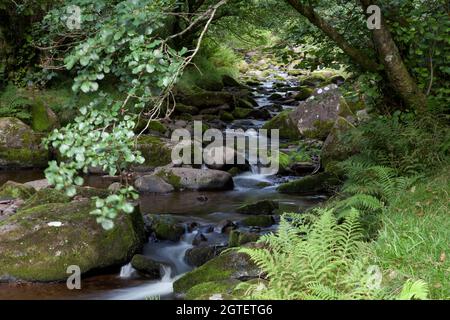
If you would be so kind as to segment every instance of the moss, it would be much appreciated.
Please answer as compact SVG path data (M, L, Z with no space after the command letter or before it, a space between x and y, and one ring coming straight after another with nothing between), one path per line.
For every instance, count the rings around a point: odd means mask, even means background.
M256 242L260 237L261 236L257 233L247 232L242 232L238 230L233 230L230 232L228 246L231 247L238 247L250 242Z
M355 115L348 104L344 97L340 97L339 108L339 116L346 118L346 117L351 116L355 117Z
M185 231L184 227L177 222L172 216L168 215L149 215L148 218L150 225L150 229L154 232L156 237L161 240L179 241L181 237Z
M197 107L189 106L179 103L177 103L175 107L175 112L179 114L186 114L195 115L199 113L199 109Z
M138 255L134 255L131 261L131 266L132 264L133 268L144 274L148 277L155 279L158 279L160 276L160 264L143 255L137 254Z
M181 178L173 173L172 171L170 171L162 170L155 174L160 177L165 181L171 185L176 189L174 190L180 190L182 186L181 183Z
M90 198L95 197L104 198L108 197L111 193L110 190L91 187L76 187L77 195L84 198Z
M255 216L250 216L246 218L241 221L245 226L267 227L271 226L275 223L273 217L269 215L259 215Z
M306 130L303 132L303 136L307 138L313 139L322 140L322 141L326 139L331 131L334 125L334 121L332 120L317 120L313 122L313 125L314 129Z
M175 293L186 293L191 288L202 283L221 281L226 281L232 279L234 274L239 273L239 269L245 268L247 269L251 269L255 268L254 264L250 262L250 258L245 254L233 252L228 252L222 254L206 263L198 268L186 274L181 278L174 282L173 288Z
M237 209L237 212L243 214L272 214L279 206L277 202L270 200L263 200L253 203L249 204L245 204L241 206Z
M163 134L164 134L168 131L167 127L158 121L150 121L148 129L151 131L157 132Z
M247 118L252 111L252 109L242 108L235 108L235 109L232 114L234 118L238 119L242 119Z
M237 107L244 109L253 109L254 106L250 101L242 99L239 99L238 102Z
M171 155L171 149L159 138L154 136L147 135L139 137L138 142L138 150L141 151L142 155L145 159L143 166L150 167L156 167L163 166L168 164L172 162Z
M10 167L17 167L26 168L30 167L39 168L44 168L48 166L49 155L47 150L41 149L17 148L6 148L0 147L0 165Z
M220 116L220 120L224 121L225 122L230 122L234 120L234 117L232 113L224 111L225 112L221 112Z
M55 119L51 117L48 110L43 101L39 100L35 100L31 107L31 113L32 119L31 126L35 131L42 132L48 132L55 128L56 124Z
M27 200L20 209L22 210L26 210L40 205L54 203L66 203L70 202L70 197L66 196L64 192L53 189L47 189L43 189L38 191Z
M122 264L129 260L136 251L142 249L143 237L143 230L136 229L140 214L137 210L133 215L121 215L115 222L115 227L108 231L104 231L89 212L96 206L90 201L79 201L65 204L47 204L21 211L0 223L0 227L5 231L0 234L0 278L47 282L67 279L67 267L71 265L78 265L83 273L95 269L103 268ZM63 224L59 227L52 227L47 224L53 221L58 221Z
M0 197L12 198L16 198L24 200L26 200L33 196L36 192L36 191L33 187L18 183L11 181L7 181L0 189Z
M264 124L263 129L271 130L272 129L279 129L279 137L283 139L297 140L301 136L297 126L294 122L289 115L290 111L284 111L270 120Z
M229 297L233 292L235 288L240 282L235 280L225 280L221 281L212 281L199 284L195 286L188 290L186 294L185 299L190 300L209 300L210 297L214 295L220 294L220 295Z
M303 86L298 89L299 92L293 98L298 101L303 101L310 97L313 93L313 89L310 88L305 86Z
M304 178L293 181L281 185L276 189L282 193L308 194L313 194L327 192L340 183L340 181L335 175L328 173L320 173L318 174L304 177Z

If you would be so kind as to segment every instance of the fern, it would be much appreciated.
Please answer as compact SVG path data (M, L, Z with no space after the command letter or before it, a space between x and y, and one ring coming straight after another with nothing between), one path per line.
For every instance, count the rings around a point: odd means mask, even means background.
M249 248L241 248L240 252L247 253L256 264L262 269L268 282L261 282L257 284L246 283L238 286L238 290L245 289L248 299L297 299L308 300L363 299L386 299L397 298L381 286L375 287L368 286L368 280L371 276L367 271L369 264L368 246L362 242L363 232L360 222L358 209L350 209L344 221L340 224L332 210L318 209L320 216L311 224L298 227L288 221L293 215L286 215L282 217L278 233L263 236L259 241L265 244L265 249ZM426 299L426 291L420 282L415 282L413 287L408 281L399 297Z

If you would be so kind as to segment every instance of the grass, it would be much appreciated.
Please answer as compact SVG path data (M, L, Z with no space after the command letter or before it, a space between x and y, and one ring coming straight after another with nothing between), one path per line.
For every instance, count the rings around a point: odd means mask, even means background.
M374 244L376 255L376 262L382 269L389 270L393 286L406 277L425 280L428 284L430 291L430 299L450 299L450 293L450 201L450 166L445 166L436 176L422 180L414 187L400 195L387 209L382 216L382 226L377 240Z

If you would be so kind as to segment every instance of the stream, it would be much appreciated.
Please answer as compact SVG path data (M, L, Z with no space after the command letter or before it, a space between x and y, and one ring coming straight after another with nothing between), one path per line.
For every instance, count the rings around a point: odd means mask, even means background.
M148 280L137 274L130 264L120 267L103 270L101 274L96 274L83 277L81 290L68 290L65 283L35 284L37 283L0 284L0 299L103 299L126 300L159 299L174 299L172 285L175 280L194 268L185 262L185 254L187 250L193 247L192 242L196 233L225 219L234 221L245 216L236 213L236 208L244 203L250 203L265 199L279 201L279 212L301 212L323 201L327 198L321 195L309 196L301 196L281 194L276 191L277 185L290 179L290 177L267 176L258 173L257 167L234 177L235 189L230 191L210 192L196 192L192 191L176 192L168 194L152 194L142 195L140 201L142 214L172 214L180 217L187 222L195 222L199 227L193 231L187 231L179 242L150 240L145 246L142 254L162 263L162 278L158 280ZM9 180L17 181L21 183L44 178L41 170L22 170L20 171L0 171L0 185ZM271 94L278 92L274 88L274 81L271 75L259 86L254 88L254 93L259 109L271 104L268 98ZM210 228L206 233L208 237L208 241L220 245L226 245L228 236ZM286 79L286 85L295 86L289 80L287 75L278 70L274 70L278 76ZM265 121L248 119L252 124L252 128L259 129ZM88 182L92 185L97 185L103 183L94 177ZM231 123L229 128L238 127L240 119L236 123ZM269 232L274 230L276 226L263 231ZM265 182L266 187L261 187L261 182ZM284 105L283 109L292 108ZM287 92L280 92L283 96Z

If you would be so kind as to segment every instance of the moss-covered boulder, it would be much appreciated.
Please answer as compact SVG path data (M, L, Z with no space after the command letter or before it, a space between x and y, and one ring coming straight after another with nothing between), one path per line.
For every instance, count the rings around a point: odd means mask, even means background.
M208 300L216 298L225 299L232 298L236 287L240 282L236 280L224 280L220 281L212 281L203 283L196 285L188 290L185 296L185 300Z
M204 244L204 245L197 246L187 250L186 252L185 259L187 263L193 266L198 267L204 264L220 254L225 248L221 246L211 245Z
M150 258L140 254L136 254L138 255L134 255L131 261L131 266L135 269L141 274L148 278L153 279L159 279L161 276L161 264L151 259Z
M137 169L142 168L144 169L153 168L164 166L172 162L171 156L173 144L170 140L154 136L148 135L141 135L138 140L138 150L141 151L142 155L145 159L145 163L141 165L136 167Z
M224 121L225 122L231 122L235 119L232 113L226 111L222 111L220 114L220 120Z
M297 140L300 136L300 133L296 123L291 119L290 115L290 111L284 111L279 114L264 124L263 129L271 130L272 129L279 129L279 137L283 139Z
M264 228L269 227L275 224L275 221L272 216L268 215L259 215L257 216L250 216L241 220L241 222L244 226L253 227L260 227Z
M332 191L338 184L339 186L340 180L336 176L330 173L320 173L318 174L309 176L280 185L277 190L282 193L288 193L308 195L320 193L324 193Z
M186 114L195 115L199 114L199 109L196 107L192 106L188 106L184 104L180 103L177 103L175 107L175 114Z
M9 117L7 118L0 118L0 167L36 168L43 168L47 166L49 154L41 144L41 136L37 134L27 125L18 119Z
M162 240L179 241L181 237L185 232L185 227L176 219L171 215L160 215L152 214L150 215L146 215L145 219L146 227L147 231L154 234L158 240Z
M338 117L335 122L334 125L324 143L321 152L321 162L323 167L325 168L331 163L337 161L341 161L346 159L359 151L352 145L343 141L343 137L345 133L355 127L350 121L343 117Z
M96 207L91 201L79 201L69 203L57 204L46 204L20 211L7 219L0 222L0 279L4 281L12 281L17 280L47 282L52 281L64 281L68 278L67 267L74 265L79 266L83 273L93 270L124 264L131 259L135 252L141 249L145 238L142 217L137 209L132 215L121 214L115 221L115 226L112 230L106 231L97 223L95 217L88 213Z
M247 204L241 205L243 206L238 207L237 212L242 214L257 215L269 215L274 213L279 207L278 202L277 202L270 200L264 200L253 203Z
M26 200L33 196L36 192L36 191L33 187L23 184L18 183L13 181L8 181L0 187L0 198L10 198Z
M235 119L243 119L248 118L250 114L252 111L252 109L246 108L242 108L238 107L237 109L236 107L232 114Z
M69 203L71 199L63 192L58 190L47 188L49 189L44 189L40 190L35 193L27 200L20 209L24 210L35 207L41 205L53 203Z
M39 132L49 132L56 128L60 127L59 123L58 118L54 112L50 108L45 105L43 101L38 100L32 104L31 109L31 126L34 131Z
M175 294L184 294L196 285L203 284L208 282L246 280L256 278L260 275L260 270L250 258L248 255L234 251L230 251L222 254L206 263L200 267L192 271L187 273L181 278L174 282L173 286Z
M212 190L229 190L233 189L234 185L232 177L229 173L217 170L206 170L190 168L160 168L154 172L158 176L164 179L168 183L172 185L176 190L180 190L184 189L205 191Z
M255 242L260 238L260 234L253 232L245 232L237 230L232 230L229 235L229 239L228 246L231 247L238 247L251 242Z
M294 99L298 101L303 101L310 97L313 93L314 92L311 88L304 86L298 88L298 93L294 95Z

